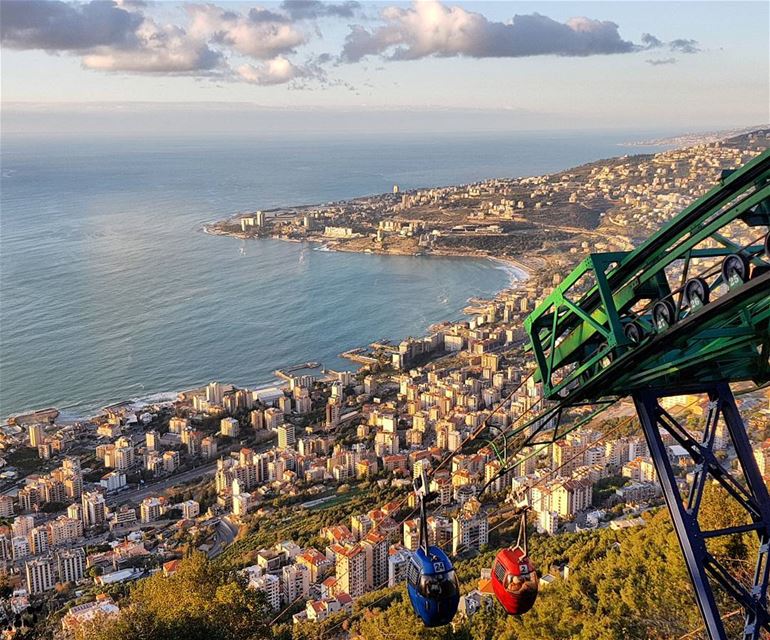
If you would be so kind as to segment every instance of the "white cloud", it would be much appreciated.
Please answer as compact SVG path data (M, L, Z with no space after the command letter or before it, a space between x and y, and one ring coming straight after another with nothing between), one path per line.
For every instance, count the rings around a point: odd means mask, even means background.
M223 10L215 5L191 5L186 8L192 20L188 31L195 37L228 47L243 55L262 60L271 59L278 55L290 53L306 42L307 37L293 25L289 18L281 14L262 9L252 9L246 14Z
M318 21L331 18L352 20L362 12L357 0L343 0L333 3L316 0L285 0L275 10L256 7L235 11L212 4L183 4L187 18L185 24L159 24L151 15L153 4L144 0L94 0L87 2L55 0L0 0L0 39L5 48L65 53L80 57L84 68L104 71L149 74L197 75L267 85L284 84L300 78L305 81L290 83L293 88L345 84L342 80L327 77L328 64L341 60L353 63L373 54L390 60L413 60L433 56L441 57L464 56L476 58L546 55L577 56L618 53L666 48L675 53L695 53L700 50L695 40L679 39L665 43L651 34L642 34L639 45L620 37L618 24L578 16L562 23L540 14L517 15L509 22L490 21L482 14L435 0L416 1L411 7L389 6L382 10L379 23L370 27L352 23L340 56L325 53L315 57L305 54L301 62L295 61L301 47L313 37L323 38ZM671 63L666 59L649 64Z
M352 26L345 43L342 58L353 63L368 55L380 54L395 59L417 59L429 56L508 57L519 57L539 55L584 56L599 54L625 53L637 50L639 46L620 37L618 24L578 16L563 24L541 14L515 15L511 22L495 22L478 13L455 6L447 6L436 0L422 0L407 8L391 6L381 12L382 25L370 30L358 25Z
M83 66L90 69L109 71L122 71L140 73L152 73L185 74L209 71L224 65L221 53L213 50L203 41L190 36L185 30L174 26L158 26L153 20L145 19L135 33L137 42L134 47L127 49L111 47L96 47L82 58Z
M258 66L247 64L241 65L237 70L237 74L240 79L251 84L262 85L272 85L283 84L298 78L306 77L308 73L306 70L295 65L285 57L279 56Z

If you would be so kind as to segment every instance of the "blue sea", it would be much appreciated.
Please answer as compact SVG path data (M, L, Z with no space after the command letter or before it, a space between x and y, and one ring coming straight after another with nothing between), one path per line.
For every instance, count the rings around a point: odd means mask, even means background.
M108 138L3 136L0 162L0 416L53 405L67 417L84 416L113 401L157 397L214 380L254 387L271 384L275 368L313 360L333 369L354 369L354 365L337 357L343 350L379 339L422 335L430 323L458 317L470 296L491 296L509 284L514 274L490 260L420 257L397 257L319 251L317 246L269 240L247 241L204 234L203 224L239 212L284 205L323 202L392 190L465 183L484 178L534 175L628 152L617 144L641 137L628 133L553 133L354 137L192 137L137 139L126 136Z

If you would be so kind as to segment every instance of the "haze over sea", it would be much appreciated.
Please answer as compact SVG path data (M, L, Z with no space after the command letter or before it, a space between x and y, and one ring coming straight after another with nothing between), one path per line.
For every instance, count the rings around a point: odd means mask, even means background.
M491 296L511 282L512 273L491 260L426 257L399 257L317 251L309 245L270 240L246 241L203 234L202 224L240 212L286 205L322 202L388 191L397 183L402 189L472 182L483 178L534 175L625 153L618 143L650 137L650 132L529 133L411 136L198 137L132 139L128 137L31 137L7 134L2 138L0 204L0 416L55 405L67 417L86 415L113 401L142 398L191 388L215 380L253 387L271 384L275 368L315 360L332 369L354 367L336 357L342 350L378 339L422 335L430 323L458 317L470 296Z

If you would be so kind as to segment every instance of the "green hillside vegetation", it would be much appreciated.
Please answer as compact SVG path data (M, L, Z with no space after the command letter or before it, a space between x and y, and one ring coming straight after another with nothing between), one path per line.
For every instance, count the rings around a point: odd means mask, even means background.
M390 608L361 612L352 628L366 640L434 640L455 638L461 640L506 640L579 639L583 640L676 639L690 633L688 640L704 639L700 617L677 539L666 510L661 509L656 514L645 514L646 526L617 531L606 529L595 532L535 538L529 553L543 574L552 566L568 564L570 571L567 581L558 578L541 592L532 611L522 617L507 617L499 605L478 613L470 621L455 618L455 629L425 630L414 618L404 589L398 589L400 596ZM719 541L709 548L726 566L747 578L752 565L747 559L756 556L756 538L748 534L738 534ZM711 484L705 491L701 523L705 530L738 523L740 511L719 487ZM463 593L476 587L481 567L491 567L494 551L457 565ZM730 637L735 636L742 621L739 615L725 621ZM722 610L727 613L734 604L725 602Z
M161 573L135 583L126 600L120 602L121 612L117 619L103 620L82 630L77 640L213 640L266 640L272 637L269 625L272 613L262 593L246 587L246 578L224 570L209 562L203 554L196 553L182 561L173 575L166 577Z
M607 528L594 532L533 537L530 552L542 575L557 566L569 565L569 579L558 578L542 591L533 610L521 618L508 617L496 603L467 620L458 615L453 627L425 630L412 613L404 585L367 594L356 602L353 616L339 614L320 624L293 625L288 614L277 627L270 628L271 613L261 593L246 588L245 579L221 562L208 562L201 553L185 558L173 576L158 574L135 584L122 602L118 620L98 624L84 631L77 640L126 640L137 638L148 640L263 640L303 640L347 638L370 640L537 640L544 638L592 640L677 639L689 633L688 640L698 639L701 622L678 543L665 510L644 515L646 525L617 531ZM732 570L748 574L749 560L757 546L750 534L738 534L721 541L710 550ZM721 489L711 485L704 495L703 525L708 529L737 523L738 512ZM491 549L472 559L458 561L457 569L463 593L476 588L481 569L491 566L495 553ZM742 623L739 615L727 620L730 634Z
M315 546L321 551L327 544L318 537L321 528L342 523L349 523L351 514L364 513L393 499L400 494L399 490L391 488L380 488L369 482L362 482L327 503L312 509L299 508L298 505L286 504L276 501L275 510L268 516L250 516L245 532L216 560L220 564L233 568L239 568L251 565L256 561L256 555L259 550L273 545L284 540L292 540L302 547Z

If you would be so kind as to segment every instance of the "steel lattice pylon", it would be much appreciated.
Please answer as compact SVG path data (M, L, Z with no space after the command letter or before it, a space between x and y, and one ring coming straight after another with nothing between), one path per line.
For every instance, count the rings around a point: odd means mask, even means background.
M759 639L762 628L770 632L767 609L770 531L770 502L767 489L758 469L745 429L729 386L723 383L690 391L709 395L708 412L699 438L695 437L667 412L660 404L660 399L674 394L653 390L637 391L633 396L656 469L695 590L699 606L710 638L725 638L726 634L711 585L712 581L718 584L740 604L746 613L746 618L743 637L747 640ZM706 540L753 530L760 539L752 584L746 587L707 550ZM704 531L699 523L699 513L704 490L708 481L716 481L744 509L750 520L750 524ZM683 496L675 476L661 432L669 434L687 451L695 464L694 479L687 496ZM714 450L715 437L720 419L727 428L737 456L738 474L726 467L716 456Z

